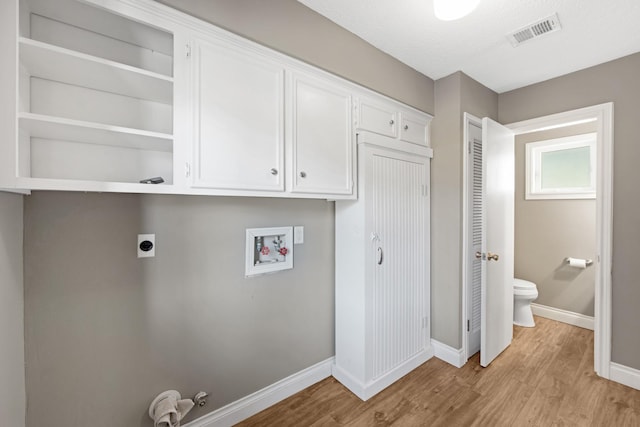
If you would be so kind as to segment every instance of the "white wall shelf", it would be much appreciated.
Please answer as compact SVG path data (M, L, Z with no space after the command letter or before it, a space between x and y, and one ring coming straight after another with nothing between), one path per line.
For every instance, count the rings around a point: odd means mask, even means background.
M76 85L132 97L169 104L173 102L173 78L160 74L113 61L89 55L27 38L21 37L19 41L20 60L30 76Z
M172 152L173 146L173 135L129 128L62 118L29 113L18 113L20 129L32 138L39 138L51 140L69 141L138 149L168 152Z

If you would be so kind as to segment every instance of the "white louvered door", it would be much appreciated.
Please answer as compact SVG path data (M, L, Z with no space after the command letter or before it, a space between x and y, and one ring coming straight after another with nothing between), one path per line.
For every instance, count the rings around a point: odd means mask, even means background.
M382 149L367 148L367 199L370 203L370 231L371 246L370 250L371 286L370 332L371 340L370 378L374 380L394 369L424 350L427 338L428 282L429 270L427 256L428 198L427 192L428 160L424 157L415 156Z
M471 123L469 131L469 154L471 162L470 187L470 196L469 205L471 209L470 222L470 234L471 250L467 254L471 269L471 291L469 297L469 314L467 322L468 341L469 345L468 354L470 356L480 351L481 331L481 291L483 268L483 261L474 255L482 250L483 217L482 170L482 148L481 129Z

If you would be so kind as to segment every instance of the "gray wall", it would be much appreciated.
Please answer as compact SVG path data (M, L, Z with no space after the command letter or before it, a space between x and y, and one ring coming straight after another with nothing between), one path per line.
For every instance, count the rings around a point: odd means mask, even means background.
M497 118L498 95L460 71L435 82L435 117L433 121L432 140L434 155L432 162L432 241L431 245L432 261L432 337L437 340L454 348L462 348L462 324L461 301L462 278L461 271L462 249L462 177L463 147L463 113L467 112L478 117Z
M568 266L564 261L567 256L595 260L596 252L595 230L596 200L592 199L579 200L573 199L525 200L525 143L582 134L596 131L596 122L586 124L520 135L516 136L515 157L515 276L536 283L539 295L535 303L589 316L594 316L595 274L594 265L583 270Z
M209 405L190 414L191 420L334 355L334 234L333 203L322 201L245 198L149 196L119 194L85 194L37 192L25 199L25 306L28 407L27 426L150 426L145 408L157 393L174 387L189 396L202 389L212 393ZM177 7L240 34L353 80L428 112L433 112L433 81L379 51L294 0L166 1ZM279 225L305 225L305 244L296 248L294 270L250 279L244 279L244 228ZM157 258L138 260L135 256L135 241L137 233L157 233ZM53 416L63 408L64 417Z
M612 361L640 370L640 342L637 331L640 326L640 311L637 306L640 299L640 264L637 260L637 255L640 251L640 228L637 223L640 216L640 193L637 187L640 180L640 168L637 163L640 158L640 144L638 140L638 113L640 109L640 54L636 54L524 88L501 94L499 100L499 118L501 122L508 123L607 102L614 101L614 129L613 226L612 311Z
M434 93L433 80L405 65L295 0L157 0L160 2L198 17L235 33L292 56L430 113L434 112Z
M19 427L25 425L25 411L26 407L24 357L23 267L23 248L22 244L23 228L23 197L18 195L0 192L0 350L0 413L2 425Z
M201 389L210 393L209 406L191 413L190 420L238 399L334 355L333 204L326 201L175 196L37 192L25 199L26 375L29 404L27 426L152 426L145 412L151 399L162 390L177 389L190 398ZM304 225L306 243L296 246L294 269L253 278L244 278L245 227L283 226ZM156 258L136 258L137 233L156 233Z

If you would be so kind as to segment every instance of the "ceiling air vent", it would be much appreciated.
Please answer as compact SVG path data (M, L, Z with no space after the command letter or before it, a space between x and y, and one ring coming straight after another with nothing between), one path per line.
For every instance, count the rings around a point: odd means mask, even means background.
M561 30L561 26L557 14L555 14L544 19L528 25L506 36L514 47L516 47L525 42L549 33L555 32Z

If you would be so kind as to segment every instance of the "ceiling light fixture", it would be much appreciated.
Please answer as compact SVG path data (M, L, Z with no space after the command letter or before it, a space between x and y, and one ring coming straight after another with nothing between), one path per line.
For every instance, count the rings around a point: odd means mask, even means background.
M469 14L476 8L480 1L481 0L434 0L434 13L437 18L444 21L449 21L459 19Z

